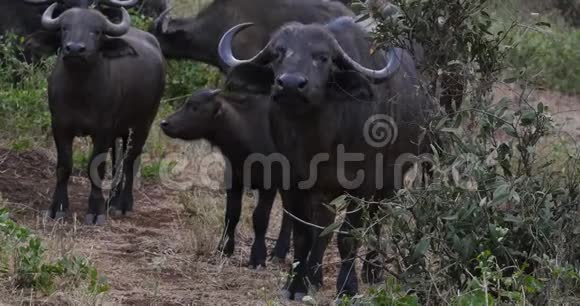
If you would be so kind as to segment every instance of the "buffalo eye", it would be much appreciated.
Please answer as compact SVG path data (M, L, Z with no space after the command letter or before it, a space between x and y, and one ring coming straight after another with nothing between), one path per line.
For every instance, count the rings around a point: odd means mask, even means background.
M282 59L285 55L287 51L286 48L280 46L275 48L275 54L277 59Z
M198 108L196 104L189 102L186 105L186 109L190 111L194 111L193 112L197 111L197 107Z
M322 63L327 63L329 60L329 56L326 54L314 54L313 57L315 61Z

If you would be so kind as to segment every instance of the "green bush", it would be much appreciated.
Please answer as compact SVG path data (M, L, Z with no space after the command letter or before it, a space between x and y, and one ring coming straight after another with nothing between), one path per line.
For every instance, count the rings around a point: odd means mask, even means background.
M54 57L32 64L21 61L18 54L22 50L19 43L20 39L14 35L5 35L0 40L0 58L4 59L0 65L0 129L2 133L1 138L7 138L16 139L16 143L25 143L34 140L44 139L50 127L50 116L48 112L46 92L47 88L47 76L54 61Z
M519 70L520 75L527 79L532 81L537 85L562 91L575 94L580 93L580 30L566 29L561 29L547 30L544 28L537 29L535 30L520 31L513 34L515 42L513 48L508 54L509 62L515 68Z
M194 90L207 86L216 87L220 81L220 75L218 70L207 65L190 61L182 61L170 60L168 62L165 95L165 99L173 105L180 105L184 98L189 96Z
M90 295L96 296L108 291L109 287L105 278L99 275L96 269L86 258L78 257L63 256L53 261L47 261L44 247L41 240L30 232L27 228L21 226L10 219L7 209L3 208L0 211L0 279L14 279L16 287L25 288L32 288L46 294L54 293L57 284L66 287L77 287L84 283Z
M414 40L428 47L426 57L434 60L436 71L424 73L425 83L432 84L443 72L463 77L466 90L462 106L452 115L439 112L425 129L432 137L432 153L408 160L413 167L405 174L406 184L391 198L376 202L365 202L347 196L332 202L337 208L344 207L345 201L361 201L364 210L379 208L379 215L372 219L367 215L366 224L382 224L384 234L377 236L366 226L350 233L362 241L368 250L377 250L384 257L383 268L387 275L387 282L358 297L342 299L343 305L492 305L496 304L519 305L577 305L580 300L580 145L554 135L552 117L544 104L526 100L527 94L493 103L488 84L495 82L504 69L514 63L511 46L518 35L511 23L504 32L494 34L489 30L494 21L487 12L485 0L457 1L431 1L394 1L402 11L400 16L390 20L379 21L375 38L380 47L404 44ZM531 50L521 59L568 57L574 52L561 56L554 53ZM578 75L557 74L558 81L573 83ZM530 85L526 73L519 76L526 87ZM431 176L424 175L425 163L432 172ZM437 27L441 16L447 27ZM337 228L338 222L326 229Z

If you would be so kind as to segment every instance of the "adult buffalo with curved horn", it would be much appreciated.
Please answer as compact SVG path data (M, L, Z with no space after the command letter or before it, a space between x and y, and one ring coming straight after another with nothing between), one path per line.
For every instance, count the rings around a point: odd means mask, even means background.
M357 198L369 200L388 198L399 186L405 169L418 159L417 155L428 151L429 146L422 129L432 110L432 104L420 87L414 61L408 52L397 48L371 53L372 47L364 30L349 17L341 17L325 25L292 23L283 26L273 34L264 48L248 60L241 60L233 56L231 45L235 35L250 24L240 24L227 31L220 41L218 50L223 62L233 67L228 75L229 81L245 84L249 88L271 96L270 125L276 148L288 159L291 166L291 213L306 222L294 222L294 275L286 287L288 296L298 300L307 293L307 284L318 278L311 264L311 255L327 244L329 237L313 238L306 223L314 223L326 228L334 219L318 199L332 199L346 192ZM359 289L354 263L360 243L348 235L349 231L363 226L362 211L357 205L358 201L349 201L346 217L338 236L338 246L342 261L337 281L338 294L355 295ZM369 282L380 281L382 268L378 254L371 249L363 266L363 280ZM374 226L375 234L379 234L380 227ZM385 133L376 133L378 129ZM387 139L376 139L381 136Z
M167 8L167 0L103 0L99 1L95 0L2 0L0 3L0 36L7 32L12 32L19 36L26 38L22 47L22 54L18 53L22 60L29 62L34 61L44 56L53 54L57 51L49 47L60 39L57 35L43 30L40 20L43 13L53 3L59 4L54 11L54 16L58 16L63 12L74 7L89 7L98 2L97 8L110 19L117 21L121 16L118 7L136 7L141 13L152 17L156 17Z
M234 1L214 0L195 16L186 18L171 18L169 9L158 16L150 30L160 42L164 54L167 58L196 60L219 68L225 73L225 67L216 53L220 37L231 27L242 22L254 22L255 26L239 36L233 43L234 55L246 57L260 50L268 40L271 33L284 24L291 21L298 21L303 23L326 22L341 16L354 16L353 12L339 1L317 0L258 0Z
M49 214L53 218L63 218L69 206L67 187L72 168L72 143L75 136L90 136L93 143L93 150L88 167L91 184L88 213L85 220L87 224L103 224L105 220L105 201L102 194L102 184L104 177L106 157L108 150L113 148L113 167L115 176L120 178L117 188L113 188L111 202L113 212L125 214L133 209L133 181L138 159L157 111L164 87L164 63L159 44L151 34L131 27L130 16L124 8L120 8L122 15L120 23L114 23L97 10L86 8L70 8L55 18L53 14L58 4L54 3L44 13L41 20L45 29L61 33L57 48L61 48L56 64L49 78L48 93L53 133L58 155L56 174L57 181ZM121 169L115 168L116 139L121 137L124 155Z

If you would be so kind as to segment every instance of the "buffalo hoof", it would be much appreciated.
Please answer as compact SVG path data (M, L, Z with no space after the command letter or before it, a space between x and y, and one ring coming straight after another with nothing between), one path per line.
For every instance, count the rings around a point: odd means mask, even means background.
M282 289L280 294L281 298L288 300L302 301L303 299L307 294L304 292L295 292L293 295L292 292L286 289Z
M96 225L101 226L106 224L106 215L102 214L97 216L96 215L95 224Z
M63 211L58 211L57 213L56 211L54 218L55 220L64 219L66 215L67 214Z
M280 265L282 265L286 263L286 259L284 258L279 257L275 256L272 256L270 260L273 264Z
M56 220L64 219L66 215L66 212L62 211L57 211L57 212L53 214L50 210L46 211L45 210L44 214L46 217L51 219Z
M380 283L385 280L384 279L383 272L381 269L369 269L369 270L362 273L361 278L362 282L366 284L375 284Z
M226 237L227 238L222 239L219 244L218 246L218 250L223 254L229 257L230 256L234 253L235 245L235 243L233 239L230 239Z
M96 215L92 214L87 214L85 218L85 225L99 225L97 226L105 225L106 223L106 216L103 214L94 216Z
M365 261L363 265L361 280L366 284L374 284L382 282L384 279L384 271L381 266L367 261Z
M265 270L266 266L265 264L257 264L249 263L248 265L248 269L249 268L253 270L260 271Z
M123 215L123 214L122 210L119 209L115 207L111 207L109 210L109 212L110 216L115 217L119 217Z
M294 295L293 299L296 301L302 302L304 297L307 295L306 293L302 292L298 292L294 293Z
M286 289L282 289L280 293L280 295L282 299L291 300L302 302L303 298L308 294L305 292L298 292L292 293L290 290Z
M85 217L85 225L94 225L95 217L95 215L93 214L87 214Z
M290 291L286 289L282 289L280 293L280 297L283 299L290 300L292 296L291 292Z
M112 208L109 210L109 214L114 217L129 217L133 214L132 213L131 211L126 211L124 212L120 209L116 208Z

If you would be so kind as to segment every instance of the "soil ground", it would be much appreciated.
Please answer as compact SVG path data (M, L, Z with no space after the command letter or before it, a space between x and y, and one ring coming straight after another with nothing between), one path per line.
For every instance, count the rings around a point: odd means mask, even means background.
M227 259L214 250L221 233L224 197L221 193L200 187L188 192L186 200L193 205L202 205L206 207L205 211L197 210L203 214L193 219L183 206L183 194L165 188L156 183L144 182L136 191L136 209L134 214L128 217L113 219L104 227L84 226L82 222L86 207L89 185L88 179L82 176L72 176L69 188L71 211L65 222L55 222L43 217L49 204L54 183L53 173L54 161L48 152L40 151L15 152L0 148L0 192L10 208L13 218L39 235L53 252L86 256L95 264L99 272L106 276L111 288L101 300L105 305L264 305L270 303L289 305L293 303L279 299L279 291L286 277L291 255L284 264L270 262L266 268L258 271L245 267L253 237L250 218L252 201L247 197L243 216L238 230L235 254ZM83 296L68 292L58 292L48 297L16 291L0 298L0 304L16 305L23 304L81 305L89 302ZM281 206L278 200L275 204L268 236L269 250L273 248L281 219ZM319 295L323 300L330 300L334 291L335 265L330 264L325 269L326 283ZM205 220L203 226L193 224L197 220ZM328 256L337 257L333 247ZM325 262L338 262L330 257Z

